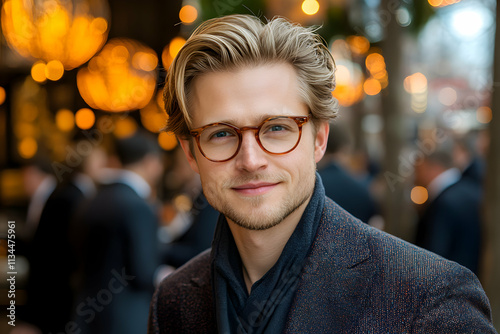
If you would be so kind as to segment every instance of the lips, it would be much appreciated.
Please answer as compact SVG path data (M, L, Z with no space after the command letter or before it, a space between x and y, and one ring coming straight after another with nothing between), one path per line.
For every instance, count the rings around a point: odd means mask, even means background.
M257 183L249 183L237 186L232 188L233 190L242 195L252 196L253 195L261 195L266 193L272 190L279 183L259 182Z

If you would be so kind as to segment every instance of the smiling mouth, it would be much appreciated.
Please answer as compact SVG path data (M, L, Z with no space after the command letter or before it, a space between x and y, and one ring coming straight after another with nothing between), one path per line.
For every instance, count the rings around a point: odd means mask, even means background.
M242 195L250 196L261 195L267 193L273 189L278 185L278 183L274 183L263 182L259 183L251 183L245 184L235 187L232 188L233 190Z

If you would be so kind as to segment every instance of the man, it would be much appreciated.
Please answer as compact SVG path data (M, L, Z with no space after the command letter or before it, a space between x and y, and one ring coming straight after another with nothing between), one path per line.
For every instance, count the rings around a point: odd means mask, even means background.
M31 245L30 264L30 275L27 288L28 296L26 320L35 325L44 333L56 333L63 332L67 324L71 319L72 308L74 303L74 293L72 283L72 278L76 269L75 251L70 238L72 231L72 222L75 214L82 203L93 196L95 191L95 181L101 169L105 167L107 158L104 149L100 147L94 147L87 155L81 157L81 163L69 172L59 176L59 182L54 190L47 200L41 214L38 226ZM86 140L76 138L73 144L75 148ZM51 275L47 275L47 267L51 268ZM51 263L59 264L52 267Z
M83 278L75 310L74 320L80 333L133 334L142 332L147 325L149 302L154 291L155 273L160 264L157 238L158 216L150 202L155 187L163 172L161 153L155 138L144 132L139 131L130 137L117 140L116 153L121 164L121 169L106 170L106 178L101 180L102 185L93 199L80 212L78 225L81 229L80 254L83 265Z
M417 227L416 245L422 247L468 268L476 274L478 271L481 241L481 225L480 214L482 194L480 183L472 178L462 176L460 170L454 167L452 153L453 143L445 142L435 151L428 155L415 168L415 183L428 189L429 199L424 205Z
M264 25L256 17L237 15L210 20L196 30L181 50L169 70L165 90L165 104L170 117L168 127L176 133L191 167L200 174L204 192L210 204L221 213L216 230L212 250L201 254L164 280L155 293L150 308L149 333L361 333L365 332L388 333L418 332L433 333L472 332L495 333L491 323L489 303L475 276L468 270L372 228L353 217L325 196L320 177L316 173L316 164L324 154L328 137L328 120L336 116L336 104L331 94L334 87L334 63L328 50L313 31L289 23L283 19L274 19Z
M369 223L370 219L376 215L377 211L376 203L371 194L367 186L356 179L347 169L351 153L351 141L346 124L332 123L330 127L328 143L326 152L321 162L322 166L318 171L323 182L326 196L333 200L352 215L366 223Z

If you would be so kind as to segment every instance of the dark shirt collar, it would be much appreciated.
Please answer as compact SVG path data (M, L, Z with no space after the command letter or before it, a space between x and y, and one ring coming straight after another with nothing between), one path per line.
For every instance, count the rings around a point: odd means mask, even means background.
M225 217L221 215L217 225L212 250L213 268L214 295L219 333L278 333L282 331L285 325L287 313L290 307L304 262L315 237L325 202L325 193L320 176L317 172L314 192L295 230L285 246L281 255L276 263L259 281L255 282L249 296L243 277L241 260L234 240Z

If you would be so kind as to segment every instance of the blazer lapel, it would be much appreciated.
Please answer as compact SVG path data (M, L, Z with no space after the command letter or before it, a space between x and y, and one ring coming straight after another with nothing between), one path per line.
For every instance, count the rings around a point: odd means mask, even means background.
M371 279L375 271L370 256L364 223L358 221L332 201L327 199L317 234L304 267L294 300L289 313L285 332L295 333L302 332L327 333L336 332L350 332L358 323L361 313L369 304L369 298Z

